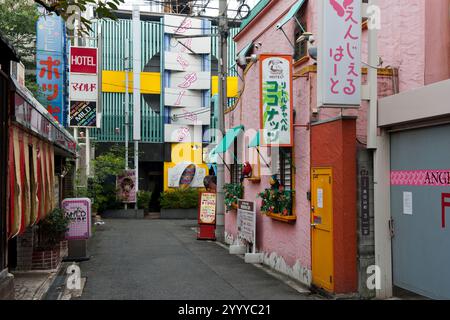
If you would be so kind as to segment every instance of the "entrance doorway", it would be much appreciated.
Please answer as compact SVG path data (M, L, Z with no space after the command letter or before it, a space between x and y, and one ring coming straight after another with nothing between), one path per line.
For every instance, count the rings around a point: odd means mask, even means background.
M334 292L334 267L333 244L333 220L332 169L324 168L314 168L312 171L312 194L311 201L312 205L311 212L311 230L312 252L312 279L313 285L326 290L330 292Z

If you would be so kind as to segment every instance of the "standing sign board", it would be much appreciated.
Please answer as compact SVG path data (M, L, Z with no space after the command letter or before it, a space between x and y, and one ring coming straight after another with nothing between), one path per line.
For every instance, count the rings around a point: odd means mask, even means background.
M97 48L76 47L70 47L70 54L70 112L69 123L70 127L93 128L97 126L98 102L99 87L98 80L98 52Z
M86 240L90 238L91 234L91 200L87 198L79 198L77 199L67 199L63 200L62 205L63 210L65 215L70 218L69 229L66 234L66 240Z
M212 193L202 192L199 197L199 206L198 221L199 225L198 238L200 240L216 240L215 234L216 222L216 211L217 193Z
M342 3L335 1L319 0L320 5L319 26L318 69L318 107L336 107L338 108L359 107L361 103L361 42L362 30L361 26L362 18L361 13L362 1L345 1Z
M286 55L261 55L260 60L260 111L261 127L263 134L261 146L272 146L289 147L293 146L293 98L292 75L292 56Z
M237 223L238 235L239 239L246 241L248 243L255 244L256 240L256 209L255 202L251 202L242 200L238 201Z

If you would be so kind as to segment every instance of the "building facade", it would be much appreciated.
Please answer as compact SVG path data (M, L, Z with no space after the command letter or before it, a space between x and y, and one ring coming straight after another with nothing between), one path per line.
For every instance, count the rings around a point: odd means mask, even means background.
M390 297L393 285L389 281L392 264L388 258L390 210L385 212L374 189L374 182L379 180L373 162L374 151L367 147L368 104L364 96L359 109L348 110L317 108L317 63L308 50L321 45L317 42L308 42L308 33L318 36L319 10L318 1L290 1L262 0L252 11L249 17L242 23L240 32L234 38L237 44L238 60L243 61L239 86L241 94L238 104L226 114L226 127L230 129L243 126L245 133L234 146L234 153L240 153L242 162L235 161L229 152L227 161L229 168L227 182L240 185L241 170L239 164L253 157L260 159L253 166L253 177L243 180L244 199L257 202L256 244L265 264L309 286L313 286L338 294L358 293L364 296ZM430 3L423 1L394 2L379 0L377 4L381 15L381 29L378 33L378 54L380 61L378 67L378 97L382 98L422 87L427 84L448 79L448 22L448 0ZM281 148L277 159L264 146L251 142L260 128L260 62L251 55L279 54L293 56L293 98L294 102L293 147ZM267 212L259 194L280 183L292 200L284 212ZM226 237L229 244L239 244L236 212L232 210L226 214ZM381 268L382 288L376 291L366 285L369 269L375 265ZM362 61L368 63L368 33L367 20L362 18ZM363 85L368 83L367 65L363 65L361 76ZM267 164L273 167L275 171L262 174ZM363 0L363 11L368 8ZM254 146L260 147L255 155ZM411 33L410 28L419 31ZM437 30L446 30L440 34Z
M204 160L203 146L209 145L211 137L206 138L205 131L216 126L216 118L213 100L209 99L208 106L211 110L211 117L201 133L201 139L195 143L177 144L165 139L165 126L173 122L168 108L164 106L161 98L163 83L162 75L165 48L164 37L164 15L159 13L151 13L141 12L141 84L141 140L139 144L139 189L151 191L158 196L162 191L170 189L169 182L169 170L176 163L188 161L200 166L202 170L208 170L207 164ZM101 21L102 45L101 51L102 57L102 73L101 128L90 130L90 137L96 146L95 154L99 155L109 149L112 144L125 144L125 55L126 37L130 41L128 45L130 49L130 67L133 60L132 26L131 11L120 11L118 21ZM218 86L217 74L218 70L217 52L218 54L217 27L213 21L211 27L204 29L211 44L208 70L211 75L210 96L217 94ZM236 72L231 61L230 65L229 90L230 101L237 95L237 79ZM132 70L129 70L129 101L133 101L132 95L133 89L132 76ZM130 138L133 134L133 108L130 102ZM236 53L234 41L230 38L229 54L233 57ZM159 211L159 205L156 197L151 204L151 210ZM232 27L230 31L232 37L237 33L238 28ZM130 168L133 168L133 153L130 152ZM130 150L132 149L131 139Z

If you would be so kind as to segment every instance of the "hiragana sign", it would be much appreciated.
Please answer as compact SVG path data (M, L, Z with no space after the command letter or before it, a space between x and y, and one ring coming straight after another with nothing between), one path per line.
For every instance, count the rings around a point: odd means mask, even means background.
M292 81L292 56L288 55L261 55L260 59L261 63L260 74L260 114L262 134L261 145L266 146L282 146L289 147L293 145L293 104Z
M362 34L361 1L349 0L320 0L321 8L320 12L319 35L318 74L318 107L359 107L361 103L361 36Z

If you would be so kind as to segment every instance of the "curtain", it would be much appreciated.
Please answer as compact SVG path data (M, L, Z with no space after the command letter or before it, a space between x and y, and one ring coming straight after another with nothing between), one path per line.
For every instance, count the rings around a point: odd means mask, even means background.
M9 235L11 239L16 236L20 233L22 221L22 193L20 183L21 179L20 174L20 146L18 134L18 129L14 127L11 127L10 138L12 140L10 144L10 168L9 166L10 174L10 231Z
M30 222L32 226L37 223L39 219L39 205L38 186L39 182L38 181L39 177L38 172L38 145L37 147L38 140L34 137L30 137L31 141L32 149L32 159L31 182L31 213Z
M24 170L22 185L24 192L24 222L22 225L23 230L31 224L31 178L29 152L29 138L28 134L23 134L23 138L21 144L21 154L23 154L24 162L23 160L22 166Z

